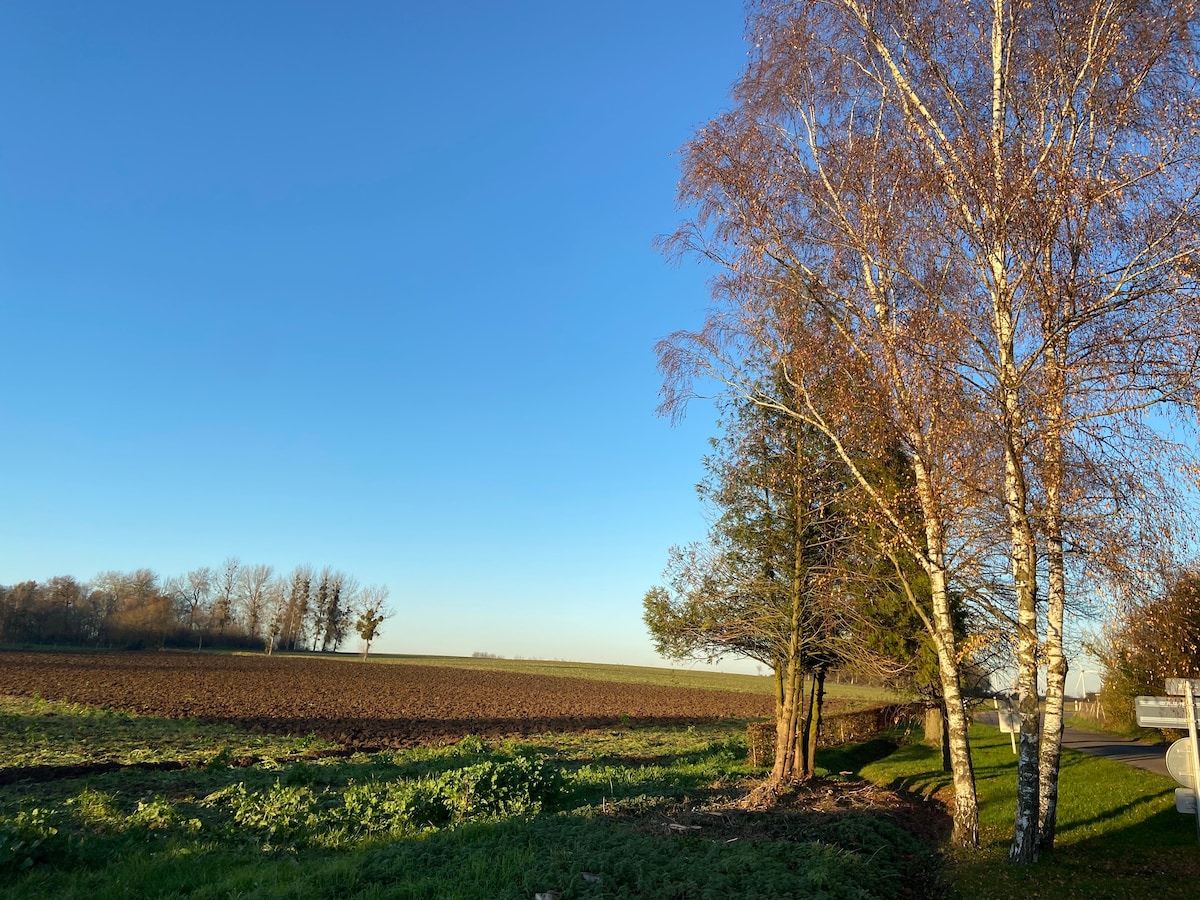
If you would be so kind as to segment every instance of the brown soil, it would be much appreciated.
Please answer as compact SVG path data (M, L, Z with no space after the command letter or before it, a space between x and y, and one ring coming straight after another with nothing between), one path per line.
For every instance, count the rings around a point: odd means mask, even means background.
M925 849L898 849L901 867L910 874L894 887L896 900L941 899L950 895L944 857L938 852L950 835L951 817L944 804L883 788L865 781L823 777L777 789L751 782L714 792L712 796L677 802L635 819L632 824L642 830L665 835L690 834L715 842L785 840L801 842L816 841L868 853L880 846L877 823L884 820L915 838Z
M607 682L529 674L397 664L366 664L341 660L170 653L38 653L0 652L0 693L96 705L141 714L232 723L258 731L297 735L314 734L358 749L394 747L456 740L470 733L488 737L607 728L624 724L684 725L710 722L724 717L747 718L772 714L772 698L764 695Z

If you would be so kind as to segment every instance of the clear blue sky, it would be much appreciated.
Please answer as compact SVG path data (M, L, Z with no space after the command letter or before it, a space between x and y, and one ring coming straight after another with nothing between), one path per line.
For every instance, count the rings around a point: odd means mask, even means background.
M714 415L698 405L678 429L653 415L659 383L652 343L676 328L698 325L707 302L704 269L668 266L650 242L676 224L677 149L699 123L728 106L727 89L745 60L740 3L708 0L422 4L407 2L8 2L0 5L0 323L4 338L0 415L0 583L148 567L166 577L237 554L245 562L329 564L390 589L395 609L380 650L464 654L474 651L646 664L656 660L640 619L642 593L657 580L670 544L701 537L706 525L694 491Z

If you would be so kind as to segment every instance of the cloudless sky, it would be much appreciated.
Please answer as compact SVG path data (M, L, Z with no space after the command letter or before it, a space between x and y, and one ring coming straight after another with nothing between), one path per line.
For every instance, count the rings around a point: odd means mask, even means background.
M715 416L698 404L680 428L654 416L659 384L652 344L677 328L698 326L708 301L703 267L671 267L650 244L676 224L677 149L703 121L728 107L727 89L745 61L741 5L731 0L560 2L171 2L7 0L0 9L0 329L0 583L148 567L165 577L235 556L286 571L299 563L328 564L389 589L396 612L378 646L392 652L517 655L656 664L641 618L641 595L658 580L670 545L702 537L706 523L694 489Z

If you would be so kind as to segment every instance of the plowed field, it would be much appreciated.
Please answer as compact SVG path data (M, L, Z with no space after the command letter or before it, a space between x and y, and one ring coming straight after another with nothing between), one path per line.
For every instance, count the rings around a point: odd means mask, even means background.
M261 731L299 735L314 734L358 748L383 748L455 740L469 734L496 736L585 730L624 724L693 725L725 717L752 717L772 714L772 698L764 695L608 682L517 673L396 664L368 664L341 660L170 653L34 653L0 652L0 693L90 704L143 714L233 723Z

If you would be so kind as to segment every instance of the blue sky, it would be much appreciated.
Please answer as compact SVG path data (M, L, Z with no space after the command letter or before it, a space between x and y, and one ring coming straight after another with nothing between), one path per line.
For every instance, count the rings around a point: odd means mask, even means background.
M250 2L9 2L0 5L0 325L5 336L0 399L0 583L150 566L165 577L236 555L246 562L332 564L368 583L388 584L396 610L379 650L463 654L475 651L642 664L656 661L640 620L640 597L658 579L669 545L701 537L706 524L694 491L714 413L698 405L680 428L656 417L655 340L700 322L708 299L703 268L668 266L650 242L676 224L677 149L698 125L728 105L727 89L745 60L741 5L731 2L486 3Z

